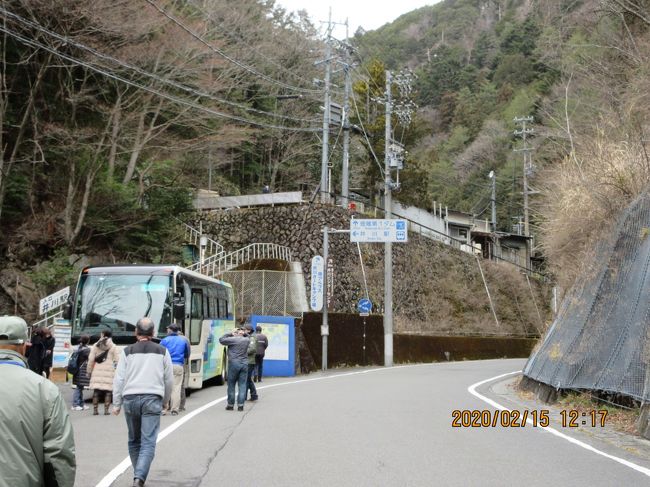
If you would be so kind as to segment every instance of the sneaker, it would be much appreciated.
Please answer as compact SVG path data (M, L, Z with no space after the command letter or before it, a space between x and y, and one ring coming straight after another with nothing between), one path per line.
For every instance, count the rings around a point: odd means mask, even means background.
M163 409L161 412L161 415L164 416L167 414L167 410Z
M237 409L238 411L242 411L244 410L244 406L242 405L238 406Z
M250 401L256 401L260 398L257 396L251 396Z
M172 416L176 416L178 415L178 411L172 410L171 413Z
M225 409L228 410L233 410L234 408L234 406L232 405L227 405Z
M77 411L82 411L83 409L83 407L81 406L74 406L70 409Z
M88 410L90 409L89 406L84 405L82 408L82 410Z

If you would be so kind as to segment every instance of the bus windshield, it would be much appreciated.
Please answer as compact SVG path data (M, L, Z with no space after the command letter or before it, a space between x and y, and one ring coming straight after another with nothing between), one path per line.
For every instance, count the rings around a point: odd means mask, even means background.
M81 277L79 285L73 335L90 334L98 334L107 327L111 329L114 336L133 336L137 321L143 317L150 317L159 329L164 331L171 322L172 310L172 284L171 275L100 274L102 275L87 274Z

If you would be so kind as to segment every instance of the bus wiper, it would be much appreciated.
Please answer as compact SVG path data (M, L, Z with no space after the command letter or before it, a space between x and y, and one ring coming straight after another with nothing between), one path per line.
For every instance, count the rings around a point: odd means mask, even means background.
M149 290L149 285L153 277L153 275L151 275L147 281L146 284L146 290L148 301L148 306L145 312L144 317L148 317L151 310L153 301Z

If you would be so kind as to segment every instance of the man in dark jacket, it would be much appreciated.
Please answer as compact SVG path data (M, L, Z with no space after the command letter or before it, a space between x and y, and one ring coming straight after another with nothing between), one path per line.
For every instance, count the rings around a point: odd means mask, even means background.
M232 333L228 333L222 336L219 340L221 344L228 347L227 405L225 410L233 410L235 401L235 385L237 385L238 391L237 397L238 411L243 411L247 392L248 358L248 349L250 342L248 334L242 329L236 329Z
M266 335L262 334L262 327L257 324L256 329L257 349L255 357L255 362L256 366L255 371L255 376L254 378L255 382L261 382L263 374L263 363L266 350L268 346L268 339Z
M57 387L47 379L28 370L24 355L28 334L27 325L23 319L15 316L2 316L0 320L0 434L3 443L0 449L0 487L37 486L73 487L76 470L74 436L66 406Z

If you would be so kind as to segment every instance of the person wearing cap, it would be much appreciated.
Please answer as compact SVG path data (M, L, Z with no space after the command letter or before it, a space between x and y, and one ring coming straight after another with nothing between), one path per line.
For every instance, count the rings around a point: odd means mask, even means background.
M0 487L55 485L59 487L73 487L76 473L75 447L72 427L65 403L57 386L45 378L30 371L24 356L28 334L27 324L22 318L14 316L1 316L0 321L0 435L3 445L0 449Z
M254 382L262 382L263 370L263 366L265 351L268 347L268 340L267 336L262 333L262 328L260 325L256 325L256 336L257 348L255 356L255 364L256 364L254 376Z
M183 383L183 379L184 365L190 355L190 349L188 340L179 335L179 327L175 324L171 324L167 329L168 335L159 343L168 350L171 358L173 369L173 388L170 401L170 409L172 415L177 415L179 410L181 397L181 390Z
M249 336L249 346L247 351L248 355L247 387L247 389L250 393L250 400L255 401L259 399L256 387L253 381L253 376L256 366L255 358L257 349L257 338L253 331L252 324L248 323L243 327Z

